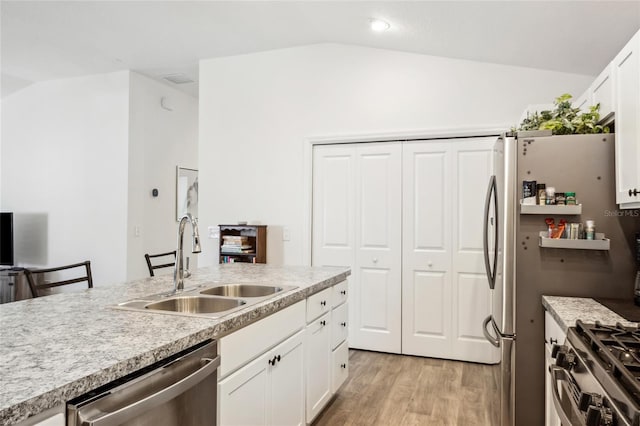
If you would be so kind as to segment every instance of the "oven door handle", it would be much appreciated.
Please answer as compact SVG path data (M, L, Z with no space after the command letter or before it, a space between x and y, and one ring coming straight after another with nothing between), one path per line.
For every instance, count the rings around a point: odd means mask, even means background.
M584 426L584 423L577 424L569 420L569 417L562 406L560 394L558 388L558 382L568 381L568 374L566 370L560 367L553 365L549 365L549 371L551 378L552 396L557 415L560 419L562 425L573 426Z
M157 406L167 402L196 385L208 376L214 374L220 363L220 355L213 359L204 357L200 359L205 365L172 385L165 388L158 392L136 401L117 410L106 414L100 417L89 419L82 421L81 426L112 426L119 425Z

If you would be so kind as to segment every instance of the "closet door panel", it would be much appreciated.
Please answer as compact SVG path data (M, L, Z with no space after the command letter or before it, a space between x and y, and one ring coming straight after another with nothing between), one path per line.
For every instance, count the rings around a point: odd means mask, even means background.
M451 323L449 306L451 306L451 250L450 246L451 234L451 162L450 147L445 143L440 142L422 141L403 144L403 272L402 352L406 354L439 357L444 357L450 350Z
M359 305L354 309L353 338L349 343L354 347L365 349L399 353L401 349L401 219L401 143L372 143L357 145L356 150L356 230L355 234L357 275L354 280L355 303Z
M483 255L483 243L482 224L486 190L486 184L493 173L492 148L495 142L495 138L476 138L454 143L453 203L454 219L452 241L452 297L454 301L451 308L452 316L452 346L449 358L477 362L493 362L498 360L499 352L483 337L482 322L490 312L490 292L487 285Z

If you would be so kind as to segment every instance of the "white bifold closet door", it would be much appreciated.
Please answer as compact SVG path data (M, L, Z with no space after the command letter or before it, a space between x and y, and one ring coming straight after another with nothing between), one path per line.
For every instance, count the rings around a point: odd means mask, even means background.
M401 353L401 216L402 190L401 156L402 148L401 143L367 143L318 146L314 146L313 179L313 210L312 265L333 266L351 266L352 272L349 280L349 347L396 353Z
M318 266L349 266L353 272L349 280L349 346L361 349L481 362L495 362L500 354L484 339L481 322L490 312L490 294L485 274L482 247L483 210L487 184L492 173L492 149L495 137L425 141L323 145L315 145L313 157L313 204L312 263Z
M499 360L499 352L483 337L482 322L490 311L490 294L484 269L482 236L483 213L487 184L492 173L492 148L496 138L472 138L456 140L408 142L403 144L403 279L402 352L406 354L489 363Z

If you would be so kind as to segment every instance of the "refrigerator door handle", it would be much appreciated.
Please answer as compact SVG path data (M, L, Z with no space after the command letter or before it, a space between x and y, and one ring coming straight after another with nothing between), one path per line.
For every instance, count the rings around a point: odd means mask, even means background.
M496 347L500 347L500 340L499 338L500 334L498 331L492 316L490 314L483 322L483 333L485 337L492 345ZM487 325L491 322L492 328L498 337L494 337L487 328Z
M495 289L497 260L497 253L494 254L493 265L493 270L491 267L491 260L489 254L489 218L492 198L496 208L494 209L497 216L497 211L496 176L492 175L489 182L485 203L483 233L483 249L485 268L490 289ZM498 221L496 216L495 226L496 234L496 242L497 240Z

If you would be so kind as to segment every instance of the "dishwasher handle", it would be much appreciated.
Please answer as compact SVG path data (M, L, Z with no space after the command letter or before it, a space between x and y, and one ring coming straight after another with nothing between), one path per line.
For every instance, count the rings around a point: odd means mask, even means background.
M205 365L181 380L169 386L154 394L148 396L110 413L107 413L103 416L82 422L80 426L112 426L119 425L127 421L152 408L169 401L192 387L196 385L208 376L214 373L220 364L220 355L214 359L208 358L201 358Z

